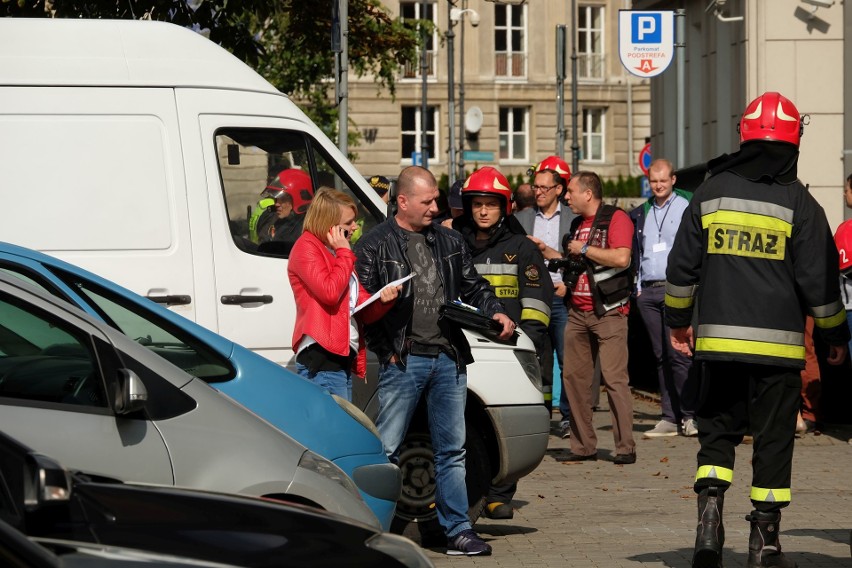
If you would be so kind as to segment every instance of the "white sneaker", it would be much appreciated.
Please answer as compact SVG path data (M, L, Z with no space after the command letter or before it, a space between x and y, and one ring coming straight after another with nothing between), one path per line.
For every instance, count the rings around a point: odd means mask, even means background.
M683 436L690 437L694 437L698 435L697 425L695 420L690 418L683 421L682 428L682 432Z
M678 436L678 429L676 424L662 420L656 424L654 428L648 431L644 432L643 437L647 438L665 437Z

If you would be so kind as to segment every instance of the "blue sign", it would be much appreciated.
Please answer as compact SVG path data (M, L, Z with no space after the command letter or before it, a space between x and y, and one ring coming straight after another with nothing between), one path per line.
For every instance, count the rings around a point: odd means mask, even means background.
M658 44L662 43L662 13L646 12L631 13L631 35L632 43L637 44Z
M638 164L640 168L643 172L645 176L648 176L648 171L652 161L651 146L648 142L642 149L639 154L638 159Z
M650 197L652 193L651 190L650 183L647 177L641 177L641 197Z
M463 151L463 157L464 161L469 162L494 162L494 152L476 151Z
M418 166L422 166L422 156L421 152L414 151L411 155L411 159L412 165Z

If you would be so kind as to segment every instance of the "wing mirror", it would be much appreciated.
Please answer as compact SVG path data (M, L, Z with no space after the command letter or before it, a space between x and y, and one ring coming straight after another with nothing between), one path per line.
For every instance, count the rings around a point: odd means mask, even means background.
M123 415L130 414L144 408L148 399L148 395L147 390L144 384L137 374L128 368L123 368L118 370L118 379L116 387L116 392L114 408L116 414Z

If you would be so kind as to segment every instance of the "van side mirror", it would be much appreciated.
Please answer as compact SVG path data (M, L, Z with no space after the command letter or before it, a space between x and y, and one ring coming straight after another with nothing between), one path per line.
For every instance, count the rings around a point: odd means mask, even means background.
M148 395L147 390L144 384L137 374L128 368L123 368L118 370L118 378L116 386L116 392L114 408L116 414L123 415L130 414L144 408L148 399Z

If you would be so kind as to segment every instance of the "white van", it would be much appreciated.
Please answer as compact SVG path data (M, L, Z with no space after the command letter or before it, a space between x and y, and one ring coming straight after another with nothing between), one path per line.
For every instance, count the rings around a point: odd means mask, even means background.
M200 35L175 25L146 21L0 19L0 239L44 251L111 279L281 364L293 365L291 341L295 310L287 275L287 248L268 249L253 242L247 225L271 174L285 167L307 173L314 189L324 185L349 191L359 205L364 232L384 219L384 204L353 166L293 102L238 59ZM468 427L468 478L472 505L477 505L489 482L514 481L535 469L545 453L549 428L532 343L525 336L513 347L470 336L476 363L469 368ZM424 422L416 422L411 430L401 466L406 478L398 514L417 520L434 514L430 448ZM375 378L356 394L356 401L371 417L376 413Z

